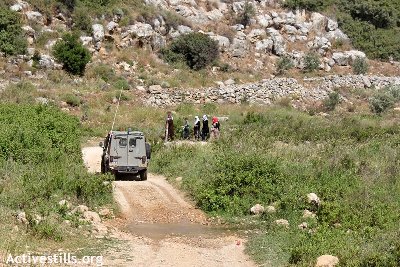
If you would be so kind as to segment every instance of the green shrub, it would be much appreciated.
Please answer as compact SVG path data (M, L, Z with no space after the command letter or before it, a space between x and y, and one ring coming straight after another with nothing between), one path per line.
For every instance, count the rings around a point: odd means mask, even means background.
M87 34L91 34L92 30L91 25L92 27L92 21L89 15L88 16L89 12L88 8L84 7L80 7L75 9L72 15L73 29L82 31Z
M277 62L277 72L278 74L282 74L286 71L289 70L294 67L293 61L288 57L286 56L282 56L284 57L280 57Z
M116 79L115 71L110 66L106 64L101 63L99 64L94 66L92 70L93 74L96 78L101 79L106 82L111 82Z
M219 54L218 43L210 38L209 36L201 33L190 33L188 34L182 35L172 42L167 49L163 49L161 53L164 59L168 62L172 63L176 63L182 60L188 65L191 69L198 70L202 69L206 67L216 60L218 60Z
M180 25L191 26L189 22L183 17L175 12L174 12L166 10L161 13L161 14L165 22L166 28L167 26L167 31L168 31L173 28L174 29L178 29L176 28Z
M324 106L327 111L331 111L335 110L336 106L340 103L340 96L338 92L331 92L328 96L324 101Z
M79 107L81 103L81 99L77 96L71 93L69 94L64 95L63 100L64 101L69 105L73 107Z
M54 57L55 55L56 60L63 64L63 68L68 72L75 75L83 75L87 63L91 60L91 56L89 50L83 46L79 40L77 35L69 34L65 34L62 39L58 41L54 46L53 51Z
M323 10L333 2L330 0L288 0L284 2L284 6L288 8L295 9L305 9L311 11L318 11Z
M357 75L364 74L366 74L368 70L369 67L367 62L365 58L357 57L354 61L352 65L353 73Z
M307 72L312 72L318 69L319 69L320 63L319 55L314 52L308 52L304 57L304 70Z
M114 87L117 89L124 90L129 90L130 88L130 86L127 80L121 77L122 78L120 78L114 83Z
M392 86L394 87L388 87L381 90L375 93L369 100L371 111L377 114L380 114L391 108L393 108L396 102L400 101L400 87L396 86Z
M21 23L19 14L10 10L6 8L0 8L0 52L3 52L6 56L11 55L22 54L26 53L27 43L25 39L21 28L22 24Z
M75 0L55 0L58 2L64 5L69 11L73 11L76 5L77 1Z
M236 18L236 23L244 25L245 29L250 24L251 20L254 16L255 14L255 10L252 4L248 1L246 1L243 7L243 9L238 15L237 20Z

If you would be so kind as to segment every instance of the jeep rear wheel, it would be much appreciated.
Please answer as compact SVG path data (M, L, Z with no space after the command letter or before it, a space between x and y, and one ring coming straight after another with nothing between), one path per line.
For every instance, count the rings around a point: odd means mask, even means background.
M147 180L147 170L142 170L144 171L140 171L139 176L140 174L140 180L143 181Z

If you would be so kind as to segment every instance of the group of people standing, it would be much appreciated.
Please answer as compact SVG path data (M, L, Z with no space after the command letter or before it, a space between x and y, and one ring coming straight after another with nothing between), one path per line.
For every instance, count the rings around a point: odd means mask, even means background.
M210 138L210 130L209 123L207 114L202 116L202 122L199 118L199 116L195 116L194 124L193 129L193 135L195 140L200 140L205 141ZM174 138L174 129L173 118L171 112L168 112L166 122L166 141L172 141ZM211 136L218 139L220 130L220 123L218 118L214 116L211 123ZM186 118L183 126L182 137L184 139L190 139L190 125L187 118Z
M199 140L206 141L210 136L210 131L208 119L207 115L203 115L202 120L202 128L201 126L201 122L198 116L195 116L195 118L193 130L195 140ZM211 130L212 136L216 138L219 137L220 125L219 120L215 115L212 119Z

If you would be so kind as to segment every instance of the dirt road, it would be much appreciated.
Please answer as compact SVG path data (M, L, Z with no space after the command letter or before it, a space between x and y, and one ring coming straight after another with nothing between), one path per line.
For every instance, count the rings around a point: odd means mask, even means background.
M244 253L244 240L216 226L209 226L207 218L201 210L197 209L183 197L182 193L175 189L166 181L165 177L149 174L147 181L114 181L114 198L120 207L121 213L120 218L106 222L105 224L116 229L113 233L113 237L121 241L104 253L104 260L105 266L127 266L208 266L255 266ZM97 147L88 147L83 149L84 161L89 171L96 172L100 170L99 159L102 151Z

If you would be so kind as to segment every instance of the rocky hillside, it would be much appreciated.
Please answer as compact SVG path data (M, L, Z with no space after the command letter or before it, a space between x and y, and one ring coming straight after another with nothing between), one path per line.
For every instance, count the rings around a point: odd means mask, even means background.
M311 59L317 62L316 72L306 75L347 74L353 71L351 67L356 60L367 60L370 74L391 76L399 73L399 64L393 61L386 63L366 59L366 53L353 49L350 39L338 26L336 21L319 13L302 10L292 11L283 8L281 1L274 0L229 2L225 1L163 0L147 0L143 3L116 3L106 11L107 4L98 12L83 8L84 4L71 7L65 1L46 8L42 7L39 0L26 2L19 0L9 2L8 8L20 14L23 22L22 28L28 43L27 54L15 57L1 57L1 72L7 79L2 83L3 87L10 81L19 80L23 77L42 79L62 68L61 64L55 61L52 50L56 42L65 32L78 31L82 42L92 54L92 61L88 66L84 80L101 78L106 84L110 83L106 72L111 72L122 79L126 89L133 89L142 95L148 86L157 85L161 88L176 88L214 86L216 90L225 84L217 81L233 79L236 84L274 78L279 71L279 62L283 60L290 62L286 75L296 79L294 83L304 83L303 76ZM189 83L200 74L191 71L185 72L167 64L159 56L159 51L179 36L192 32L202 32L217 42L220 52L220 61L200 75L202 81ZM292 89L284 91L283 95L293 94ZM258 102L269 103L269 97ZM358 86L357 77L351 87ZM144 99L154 99L150 93ZM174 104L173 100L162 104ZM271 84L283 82L279 79ZM152 105L160 102L151 100ZM88 12L82 14L82 9Z

